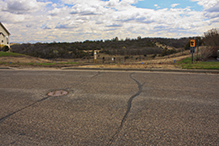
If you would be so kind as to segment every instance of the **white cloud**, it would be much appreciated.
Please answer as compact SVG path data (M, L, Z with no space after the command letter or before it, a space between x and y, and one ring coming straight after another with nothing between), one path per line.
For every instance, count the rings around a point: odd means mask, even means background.
M203 31L207 31L210 27L215 26L219 23L218 6L218 2L216 3L212 0L209 1L210 4L206 4L207 1L201 0L191 0L201 5L207 5L204 11L196 11L192 10L188 7L183 9L181 8L174 8L179 4L171 4L172 8L160 9L159 8L158 4L153 5L158 9L137 8L131 5L137 2L137 0L112 0L108 1L92 0L62 0L62 4L49 3L32 0L27 1L23 0L17 1L17 3L13 0L0 0L0 20L7 25L8 28L11 33L12 41L21 42L27 42L31 41L36 42L40 41L44 42L61 41L81 41L89 39L91 40L98 39L110 39L116 36L125 39L126 37L133 38L137 36L148 37L183 37L195 34L202 35ZM12 8L17 6L21 7L14 9Z
M3 22L14 23L16 23L20 22L20 23L29 18L28 16L22 14L22 15L13 14L6 12L0 12L0 20Z
M161 7L157 5L159 4L155 4L153 5L157 8L159 8Z
M180 4L176 3L178 4L172 4L171 6L172 8L178 6Z
M57 7L57 5L58 4L54 3L53 2L52 7Z
M4 3L5 1L5 6L6 7L2 8L5 12L6 11L13 13L20 14L34 12L38 10L44 6L48 4L48 1L47 3L39 2L35 1L37 0L18 0L20 1L16 0L5 0Z
M219 0L190 0L193 1L197 1L199 5L201 5L206 9L210 8L215 5L218 1Z
M199 0L198 3L199 5L203 5L204 9L205 8L203 16L204 14L205 18L209 19L208 23L210 23L208 24L214 26L218 27L219 26L218 22L219 24L219 1L217 0L207 0L209 1L203 0Z
M219 0L213 7L208 9L207 11L210 12L219 12Z
M206 10L206 11L211 12L219 12L219 0L216 4Z
M56 16L60 13L62 9L56 8L55 8L52 10L47 12L52 16Z
M77 4L73 6L71 10L70 14L74 14L87 15L98 15L102 14L103 7L97 6L91 6L87 4L82 4L84 5L80 4Z

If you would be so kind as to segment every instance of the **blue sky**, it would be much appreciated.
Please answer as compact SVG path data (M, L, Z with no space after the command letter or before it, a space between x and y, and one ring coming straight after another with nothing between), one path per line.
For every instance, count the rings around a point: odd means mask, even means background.
M189 6L192 9L196 11L202 11L204 9L203 6L198 5L197 2L194 2L190 0L167 0L169 1L163 0L144 0L140 1L136 2L138 3L132 4L132 6L136 6L138 8L142 8L155 9L172 8L171 5L174 4L178 4L178 5L174 7L176 8L185 8ZM60 0L50 0L54 3L62 3L62 1ZM106 2L110 0L103 0L101 1L106 1ZM45 3L45 0L37 0L40 1L44 1ZM159 6L154 6L157 5ZM118 0L120 1L122 0Z
M141 37L160 37L177 38L194 36L198 35L202 37L203 33L213 28L218 28L219 24L219 0L134 0L56 0L0 0L0 20L7 28L11 34L10 38L12 42L26 43L27 42L72 42L76 41L110 39L117 37L121 39Z
M140 1L137 3L132 5L138 7L138 8L142 8L157 9L172 8L171 5L174 4L178 4L178 5L174 7L176 8L184 8L189 7L193 10L198 11L202 11L204 9L203 6L198 5L197 2L193 2L189 0L167 0L169 1L163 0L142 0L144 1ZM158 6L155 6L156 5Z

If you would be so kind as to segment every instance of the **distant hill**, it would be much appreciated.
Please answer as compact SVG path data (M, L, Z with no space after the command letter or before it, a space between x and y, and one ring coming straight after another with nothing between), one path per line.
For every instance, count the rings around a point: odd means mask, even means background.
M93 41L87 40L83 42L63 43L55 43L57 42L50 43L22 44L13 44L11 47L13 51L14 52L28 55L36 57L44 58L48 59L55 58L88 58L92 56L93 54L89 50L100 50L101 53L104 53L112 55L139 55L156 54L160 54L164 48L160 47L159 48L156 44L157 41L160 45L161 44L175 48L182 48L188 42L189 38L174 39L170 38L142 38L138 37L137 39L127 39L123 41L119 41L117 37L110 40L104 40L106 41L101 40Z

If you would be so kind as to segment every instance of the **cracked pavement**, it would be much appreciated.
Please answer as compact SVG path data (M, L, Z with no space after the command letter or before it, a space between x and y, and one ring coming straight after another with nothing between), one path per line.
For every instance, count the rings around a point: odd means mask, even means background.
M105 71L89 71L31 70L0 70L0 137L1 145L96 145L182 145L217 145L219 142L219 81L219 75L211 74L168 73L145 72ZM51 97L46 94L55 90L67 90L69 94L58 97Z

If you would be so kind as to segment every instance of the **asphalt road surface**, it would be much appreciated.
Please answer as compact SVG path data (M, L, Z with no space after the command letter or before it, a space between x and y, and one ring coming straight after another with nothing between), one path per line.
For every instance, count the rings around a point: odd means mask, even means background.
M0 70L0 145L20 145L24 146L41 145L41 146L72 145L117 146L132 145L130 146L153 145L210 145L214 146L219 145L219 75L213 74L166 73L157 72L133 72L99 71L63 71L55 70L51 71L47 70ZM55 93L60 94L65 91L67 95L55 97L47 94L52 91L58 91ZM51 95L56 92L52 92Z

